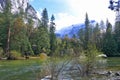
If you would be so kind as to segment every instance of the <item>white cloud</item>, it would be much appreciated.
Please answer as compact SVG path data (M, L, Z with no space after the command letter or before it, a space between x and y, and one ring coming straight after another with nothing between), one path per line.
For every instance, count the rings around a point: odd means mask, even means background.
M89 19L90 20L95 20L99 22L100 22L102 19L105 23L107 18L112 24L114 24L115 16L115 12L110 10L111 9L108 9L109 4L109 0L52 0L54 2L55 1L59 1L64 2L64 4L66 5L67 11L66 9L62 11L64 12L58 12L54 13L55 15L56 21L55 19L56 25L56 29L58 30L64 27L72 25L72 24L83 23L85 19L85 15L87 11ZM38 17L41 18L41 14L42 10L41 7L37 12ZM29 1L33 1L35 0L31 0ZM51 1L51 0L47 0L47 1ZM62 6L61 7L62 9Z
M107 18L113 25L115 18L115 12L108 9L109 4L109 0L67 0L67 3L66 3L68 6L69 12L67 13L59 13L55 15L57 16L56 23L57 27L55 28L60 29L63 27L78 23L84 22L85 18L85 15L87 11L90 20L94 20L93 19L99 22L102 21L100 20L106 21Z
M71 26L69 25L80 23L80 18L76 18L76 17L70 14L66 13L59 13L54 15L57 16L57 20L55 21L56 25L56 29L58 30L64 27Z
M73 12L76 16L80 16L83 20L84 18L84 14L87 12L90 19L94 19L98 21L105 20L108 18L111 22L113 22L115 18L115 13L112 11L108 9L109 4L109 0L67 0L67 4L68 4L71 10L72 12L73 10Z

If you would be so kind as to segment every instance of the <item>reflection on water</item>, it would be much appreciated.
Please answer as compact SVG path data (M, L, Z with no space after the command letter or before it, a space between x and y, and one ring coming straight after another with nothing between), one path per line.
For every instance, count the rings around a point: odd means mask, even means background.
M118 68L118 65L120 68L120 58L106 58L104 59L99 59L95 61L94 66L90 75L89 76L85 76L81 75L84 73L84 69L83 71L84 67L83 64L79 64L75 62L77 61L72 61L71 63L66 66L65 67L61 72L57 79L60 80L116 80L120 79L120 73L119 73L120 71L116 71L116 69L117 68ZM117 70L120 70L120 69L118 69ZM117 74L119 75L116 75Z
M120 58L118 57L108 57L110 58L100 59L96 61L96 67L95 65L96 68L94 72L96 73L94 74L92 74L88 80L120 80Z

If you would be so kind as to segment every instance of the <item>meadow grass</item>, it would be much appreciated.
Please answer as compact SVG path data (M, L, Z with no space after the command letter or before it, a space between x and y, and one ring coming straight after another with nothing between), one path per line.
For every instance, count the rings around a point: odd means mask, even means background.
M37 75L39 72L42 61L39 59L31 59L27 60L10 60L12 61L4 60L0 61L0 80L36 80L37 76Z

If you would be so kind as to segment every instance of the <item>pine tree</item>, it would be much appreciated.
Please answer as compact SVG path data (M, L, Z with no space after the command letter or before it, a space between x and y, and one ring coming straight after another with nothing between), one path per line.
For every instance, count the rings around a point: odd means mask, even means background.
M41 53L43 52L49 54L50 49L49 51L50 47L50 41L49 36L44 27L39 26L38 28L36 40L36 44L38 49L38 52Z
M104 40L103 39L105 35L106 29L105 23L102 21L100 23L100 37L99 35L100 39L100 45L99 50L102 50L103 48L103 42Z
M27 35L30 41L30 38L34 28L34 23L32 19L30 18L28 18L28 23L26 25L27 31Z
M84 48L85 50L88 49L89 39L89 28L90 22L89 24L88 14L86 12L85 24L85 36L84 41L85 39L84 44Z
M54 15L51 16L50 29L50 48L51 52L50 50L50 55L54 55L52 54L55 53L55 52L56 48L55 50L56 46L56 39L55 30L55 26L54 19L55 21Z
M5 17L5 26L7 29L7 33L6 44L5 53L6 53L8 58L10 58L11 54L10 53L10 43L11 31L12 23L13 19L12 21L13 16L11 12L11 2L12 1L8 0L6 1L6 5L3 13Z
M115 25L115 32L114 30L115 34L114 37L115 35L115 40L117 44L118 48L118 50L117 50L119 53L120 56L120 22L116 22Z
M5 53L6 50L6 46L7 36L7 27L4 25L6 25L5 16L3 13L0 13L0 41L1 45L0 45L3 49Z
M79 38L79 41L82 48L84 47L84 40L85 42L84 37L85 37L85 33L84 29L80 29L78 34Z
M48 21L49 23L48 16L47 9L45 8L42 13L41 23L39 24L37 32L37 36L36 39L37 39L36 43L35 43L38 49L37 49L39 53L44 52L48 54L49 54L50 50L50 42L48 28Z
M84 47L84 51L83 49L86 59L85 62L85 66L83 66L87 69L85 69L85 73L83 74L88 75L89 75L92 70L94 66L95 65L93 65L96 59L96 57L99 53L99 52L96 47L95 43L93 42L91 38L92 38L92 33L93 35L92 28L93 26L90 25L87 13L86 12L85 24L84 37L84 45L83 43ZM97 27L98 29L98 24Z
M106 54L108 56L115 56L117 53L117 45L113 36L112 31L112 25L108 22L105 36L103 40L103 49L102 49L104 54Z
M101 44L100 41L101 37L100 39L100 30L98 22L95 27L93 29L93 34L92 38L93 36L92 43L96 45L97 49L100 49Z
M43 9L41 21L42 22L42 26L47 27L48 29L48 24L49 22L47 9L45 9L47 8Z
M101 21L100 24L101 33L104 33L105 31L105 26L104 21Z

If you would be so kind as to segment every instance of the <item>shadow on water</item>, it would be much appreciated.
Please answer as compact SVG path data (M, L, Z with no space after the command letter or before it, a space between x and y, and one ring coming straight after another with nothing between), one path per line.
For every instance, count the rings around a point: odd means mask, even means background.
M100 59L96 60L96 63L95 63L91 73L90 72L89 76L85 76L81 75L85 73L84 72L83 67L85 67L81 64L77 64L76 61L72 61L63 68L57 79L58 80L119 80L120 78L120 58L119 58L113 57L115 58L110 58ZM46 80L44 79L46 78L42 79L42 80Z

